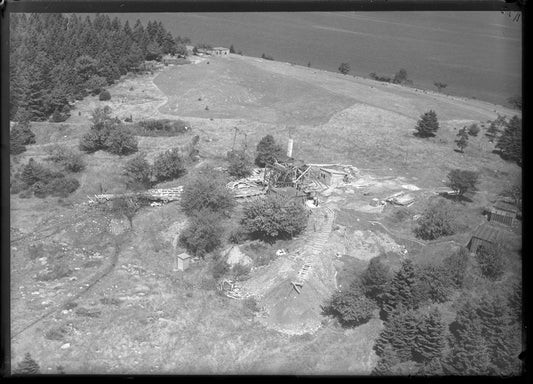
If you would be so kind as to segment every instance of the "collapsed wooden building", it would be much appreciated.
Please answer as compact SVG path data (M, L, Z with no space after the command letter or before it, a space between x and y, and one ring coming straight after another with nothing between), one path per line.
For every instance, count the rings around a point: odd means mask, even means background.
M501 241L502 237L502 233L496 228L486 223L481 225L476 229L472 235L467 247L471 253L476 253L478 247L482 245L485 247L495 246Z

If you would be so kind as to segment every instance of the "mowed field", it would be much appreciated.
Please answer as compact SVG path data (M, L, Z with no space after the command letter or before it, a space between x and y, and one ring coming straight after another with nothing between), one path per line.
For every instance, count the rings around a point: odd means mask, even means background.
M172 238L187 221L177 202L142 210L133 221L131 231L126 220L108 220L78 205L103 189L111 193L125 190L121 167L131 156L119 157L100 152L84 156L88 168L78 176L82 186L68 198L24 199L11 195L12 254L12 322L14 331L11 361L17 362L29 351L45 373L56 373L61 365L67 373L223 373L369 374L377 359L371 348L383 325L377 318L356 329L343 329L326 320L314 335L287 336L261 326L245 303L217 295L208 262L198 261L185 273L173 273ZM201 162L219 165L232 145L236 126L239 131L235 146L246 145L252 152L260 138L269 133L284 147L290 135L295 141L293 156L308 163L338 163L355 165L363 174L398 184L414 184L424 192L442 186L449 169L458 168L480 171L479 192L474 195L471 203L455 205L463 229L454 240L461 243L482 219L482 208L521 176L521 168L500 159L482 131L471 140L463 155L454 151L456 130L472 122L483 123L502 114L510 116L517 112L479 101L461 99L283 63L233 55L226 58L204 57L188 65L166 67L152 76L130 76L109 89L113 99L105 103L92 96L76 104L70 119L60 124L38 123L32 125L38 142L13 160L19 167L32 157L43 161L48 146L57 143L76 148L79 138L90 128L90 112L97 106L110 105L114 116L139 120L149 118L178 118L191 122L192 132L176 137L139 137L139 149L151 161L161 151L187 143L196 134L200 135ZM336 229L328 245L347 254L338 263L338 282L347 283L352 275L363 270L370 257L384 250L396 250L403 237L412 237L412 222L397 217L421 213L428 201L420 198L405 213L391 207L380 214L365 215L357 210L357 201L374 197L336 191L330 200L338 212L335 225L346 227L346 233ZM436 111L441 127L435 138L421 139L412 135L418 117L431 108ZM458 243L419 247L405 243L418 260L441 260ZM72 270L63 279L37 282L34 278L44 265L68 261ZM378 220L398 236L375 229L370 220ZM30 245L45 243L44 251L30 258ZM520 264L516 259L506 280L520 275ZM183 185L195 170L190 168L189 175L161 186ZM448 322L454 315L450 308L442 308ZM350 242L344 249L339 245L348 232ZM365 257L357 258L365 246ZM383 198L376 186L375 196Z

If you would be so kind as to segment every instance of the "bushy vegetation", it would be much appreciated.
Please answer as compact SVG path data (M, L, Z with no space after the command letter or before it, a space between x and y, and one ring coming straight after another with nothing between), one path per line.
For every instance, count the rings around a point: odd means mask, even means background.
M445 184L456 192L456 197L459 198L463 197L466 192L471 191L475 191L479 176L478 172L466 170L454 169L447 174L448 182Z
M202 257L218 248L222 243L222 239L225 230L221 214L213 211L208 208L203 208L193 213L187 226L181 233L179 238L182 245L192 254L196 256Z
M26 145L35 144L35 134L31 130L30 125L28 121L20 121L13 126L10 132L10 154L16 155L26 151Z
M49 155L45 160L51 161L62 166L66 171L75 173L80 172L85 169L86 165L82 157L81 153L77 152L66 147L61 145L53 145L46 150Z
M59 107L58 106L54 111L50 119L51 122L53 122L57 123L66 121L70 116L70 113L65 113L60 111ZM65 104L63 108L64 110L66 106L68 109L68 104Z
M23 360L21 362L17 363L17 367L13 370L13 374L16 375L22 375L39 374L40 372L40 367L38 363L32 358L30 353L26 353Z
M99 100L102 101L107 101L111 99L111 95L109 91L105 90L99 94Z
M350 67L349 63L344 62L342 63L341 63L338 69L338 70L341 74L346 75L350 72Z
M183 159L180 153L177 149L171 149L158 155L155 160L152 169L152 173L156 181L159 182L175 179L180 177L184 175L186 171L185 164Z
M503 248L499 245L494 245L488 246L484 245L480 245L476 250L476 259L480 268L482 275L487 278L491 280L498 280L504 275L505 271L505 260L503 256Z
M447 84L442 82L434 82L434 86L436 87L439 92L440 92L447 87Z
M415 235L420 238L426 240L433 240L443 236L448 236L455 233L456 227L455 218L451 210L451 206L447 201L440 199L431 202L418 220L418 225L415 229Z
M458 148L461 153L464 153L464 149L468 146L468 142L469 136L468 132L466 131L466 127L464 127L458 132L456 141L455 142Z
M270 164L274 163L278 159L280 159L284 156L282 147L276 143L275 138L271 135L265 135L259 142L256 148L256 153L255 164L260 167L265 167L266 164Z
M152 184L151 176L152 172L150 164L146 161L145 154L140 154L127 161L124 167L123 174L126 179L126 184L129 189L134 190L141 190L150 188Z
M352 283L348 289L340 292L336 292L325 306L324 311L327 314L337 318L342 325L348 327L353 327L361 325L369 321L372 317L374 312L377 308L376 304L365 296L361 287L356 283Z
M118 217L126 217L130 225L130 230L133 229L133 219L139 210L145 206L149 205L149 200L141 196L133 196L131 197L122 197L113 199L105 208L108 211Z
M264 52L261 56L262 59L270 60L272 61L275 59L270 55L266 55Z
M78 180L74 178L65 176L63 173L53 171L36 162L32 157L28 163L24 166L17 182L17 188L29 194L34 193L36 197L45 197L49 195L60 197L65 197L76 190L80 185Z
M79 146L80 150L88 153L92 153L100 150L104 150L111 153L119 155L127 155L138 151L137 140L130 130L123 126L119 119L110 117L111 109L108 107L97 107L92 114L92 120L93 124L88 132L80 139Z
M166 30L161 22L151 21L144 25L138 20L132 28L128 21L122 22L117 18L112 19L106 14L98 14L88 19L77 14L47 13L25 14L14 14L10 21L10 74L10 119L17 120L25 113L32 121L38 120L45 121L57 108L60 112L63 106L76 99L81 99L89 93L96 94L128 72L140 70L145 60L160 60L163 54L176 54L181 42L176 39Z
M140 136L173 136L181 134L189 131L191 127L190 123L182 120L158 119L150 119L141 121L135 124L135 133Z
M181 197L181 206L186 214L191 215L203 209L209 209L215 212L229 215L235 205L233 194L226 186L227 181L222 173L217 171L212 168L205 167L196 177L192 178L184 187Z
M435 136L436 131L439 129L439 125L436 113L432 110L422 114L415 127L415 135L423 138Z
M308 219L308 213L305 207L298 201L279 195L269 195L266 198L254 201L244 208L244 215L241 222L244 229L253 236L271 242L279 238L290 238L298 234L306 228Z
M513 116L507 123L503 132L496 144L496 149L499 149L501 154L504 159L516 162L520 167L522 164L522 119L517 116Z
M468 134L471 136L477 136L480 131L480 127L476 124L471 124L468 128Z
M412 80L408 79L407 71L406 70L402 68L397 72L396 73L392 78L388 76L379 75L373 72L369 74L370 78L377 81L397 84L408 85L412 85Z
M228 173L232 176L239 178L243 178L247 177L251 175L253 170L253 165L251 157L243 150L235 150L227 152L227 157L229 164L228 169Z

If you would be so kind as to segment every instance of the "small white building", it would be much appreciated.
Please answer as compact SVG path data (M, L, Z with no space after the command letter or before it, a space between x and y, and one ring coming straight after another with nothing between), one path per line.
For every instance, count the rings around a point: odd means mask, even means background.
M191 257L189 254L185 253L180 253L182 254L177 255L177 270L180 271L184 271L188 269L189 267Z

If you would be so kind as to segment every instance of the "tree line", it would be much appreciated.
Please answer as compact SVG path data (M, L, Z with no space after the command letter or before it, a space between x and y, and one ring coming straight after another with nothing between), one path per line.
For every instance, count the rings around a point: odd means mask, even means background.
M116 17L112 19L107 15L97 14L93 17L88 16L84 18L77 15L51 14L12 14L10 21L10 119L17 121L29 120L38 121L46 120L55 111L61 111L76 99L81 99L90 93L97 94L111 84L130 71L140 70L145 60L160 60L164 54L178 55L186 55L185 43L190 41L179 37L175 38L164 27L160 21L149 21L145 27L138 19L132 28L127 20L124 24Z

